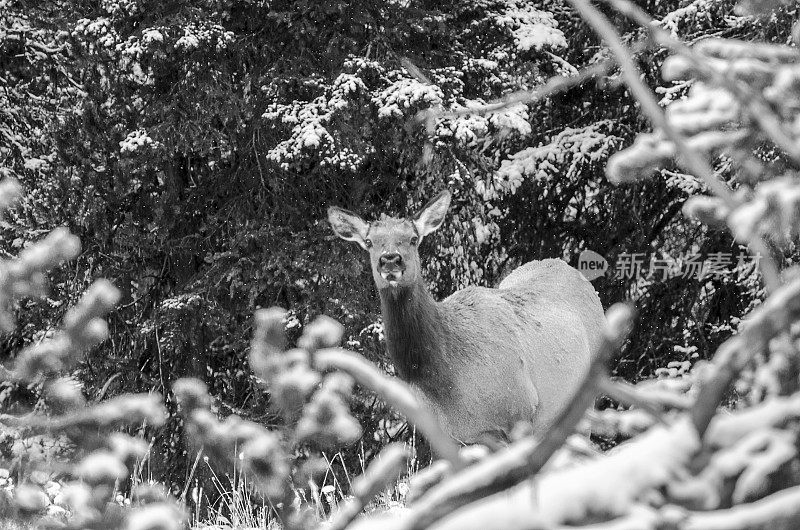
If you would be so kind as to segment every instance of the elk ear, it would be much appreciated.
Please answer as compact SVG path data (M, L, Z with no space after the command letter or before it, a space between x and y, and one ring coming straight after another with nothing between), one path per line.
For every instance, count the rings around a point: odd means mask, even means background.
M443 191L428 203L415 217L413 221L420 236L424 237L437 229L442 225L450 203L451 197L449 191Z
M366 250L367 248L365 241L369 226L361 217L347 210L336 207L330 207L328 210L328 219L335 233L341 238L345 240L354 241Z

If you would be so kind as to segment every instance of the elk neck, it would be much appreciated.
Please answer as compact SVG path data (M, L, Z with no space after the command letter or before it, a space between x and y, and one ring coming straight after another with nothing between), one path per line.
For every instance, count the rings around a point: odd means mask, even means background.
M426 377L438 373L437 366L444 362L442 358L446 352L446 342L443 332L440 309L422 280L411 285L393 288L385 288L379 290L388 350L400 377L404 380L414 383L423 384Z

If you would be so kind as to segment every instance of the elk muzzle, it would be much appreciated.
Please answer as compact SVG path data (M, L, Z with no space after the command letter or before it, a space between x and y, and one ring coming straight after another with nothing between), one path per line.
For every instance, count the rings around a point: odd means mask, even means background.
M382 254L378 261L378 271L384 280L388 281L392 286L396 286L398 281L402 276L405 269L405 265L401 255L395 252L391 252Z

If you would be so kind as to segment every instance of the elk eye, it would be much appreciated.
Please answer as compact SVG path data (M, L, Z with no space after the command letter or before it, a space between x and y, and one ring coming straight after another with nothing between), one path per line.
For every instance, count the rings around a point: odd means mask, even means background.
M411 245L417 245L418 241L418 237L416 236L412 236L411 239Z
M371 240L372 239L366 239L365 242L366 247L368 248L372 248L373 244Z

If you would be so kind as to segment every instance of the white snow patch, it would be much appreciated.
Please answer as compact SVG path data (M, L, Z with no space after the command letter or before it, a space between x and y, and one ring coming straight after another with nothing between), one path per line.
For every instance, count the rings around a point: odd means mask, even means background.
M551 49L561 49L566 48L567 42L563 32L558 29L558 24L553 15L548 12L537 9L529 4L510 0L504 13L496 17L496 23L510 28L514 36L517 47L520 51Z

